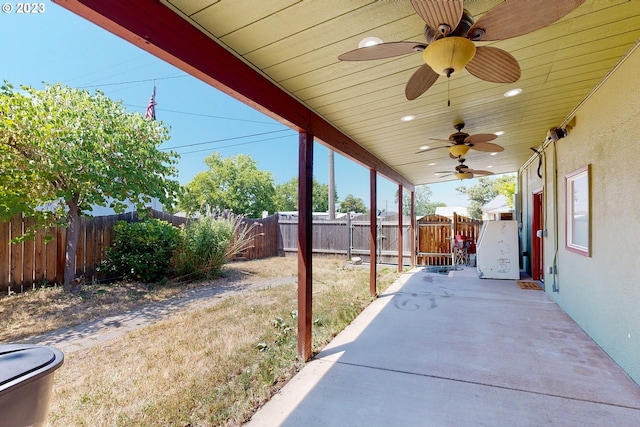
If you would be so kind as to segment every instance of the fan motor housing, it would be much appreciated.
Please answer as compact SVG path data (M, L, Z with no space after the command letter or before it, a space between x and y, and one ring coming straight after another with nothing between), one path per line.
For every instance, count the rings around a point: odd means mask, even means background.
M474 22L473 16L464 8L461 19L456 28L444 37L449 36L453 36L466 37L469 30L472 26ZM430 25L425 25L424 32L424 36L428 45L439 39L443 37L442 32L429 26Z

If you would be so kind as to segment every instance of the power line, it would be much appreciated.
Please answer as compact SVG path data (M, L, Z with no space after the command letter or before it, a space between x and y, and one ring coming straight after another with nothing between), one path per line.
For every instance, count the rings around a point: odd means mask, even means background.
M240 136L208 141L190 144L180 145L181 146L170 147L159 149L162 151L169 150L173 150L179 148L191 147L196 146L214 143L240 139L258 136L288 131L292 129L281 129L283 130L278 130L260 133Z
M137 55L137 56L121 62L116 64L110 65L112 66L102 67L98 70L93 71L65 80L64 83L69 84L67 83L76 80L92 75L99 73L103 73L106 70L117 67L121 65L126 64L145 57L145 55Z
M183 155L201 152L209 151L215 148L217 150L225 148L230 148L245 145L253 144L267 141L281 139L285 138L285 136L279 136L277 137L269 138L253 141L235 144L226 145L226 146L213 147L208 149L196 150L185 152L178 152L179 155Z
M229 117L220 116L198 113L188 112L166 109L156 108L156 112L166 112L194 116L210 118L225 120L246 122L262 124L277 125L283 125L275 121L271 122L245 119ZM125 104L121 104L128 107L139 109L145 109L147 105L141 106L142 105Z
M80 86L76 88L87 88L107 86L111 86L129 84L137 83L148 82L156 80L165 80L178 78L189 77L185 74L180 75L171 76L148 79L138 80L134 81L118 82L95 85Z

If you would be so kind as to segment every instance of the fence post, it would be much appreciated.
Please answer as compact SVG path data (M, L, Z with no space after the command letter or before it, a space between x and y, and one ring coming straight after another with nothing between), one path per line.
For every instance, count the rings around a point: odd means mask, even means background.
M347 256L347 260L351 260L352 256L353 234L351 223L351 214L349 211L347 214L347 231L348 235Z

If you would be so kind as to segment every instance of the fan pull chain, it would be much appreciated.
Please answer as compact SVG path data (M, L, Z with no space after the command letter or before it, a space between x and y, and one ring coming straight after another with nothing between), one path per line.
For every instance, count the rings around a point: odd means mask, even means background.
M447 81L447 99L448 97L447 104L449 108L450 106L450 79L448 76Z

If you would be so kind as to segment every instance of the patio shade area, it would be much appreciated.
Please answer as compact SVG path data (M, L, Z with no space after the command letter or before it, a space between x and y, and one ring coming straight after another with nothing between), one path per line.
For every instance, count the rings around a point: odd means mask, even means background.
M428 273L419 267L404 275L370 306L254 416L248 426L379 426L402 425L438 426L539 426L543 425L582 426L633 426L640 420L640 388L542 291L521 289L515 280L478 280L474 268L468 268L445 275Z

